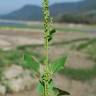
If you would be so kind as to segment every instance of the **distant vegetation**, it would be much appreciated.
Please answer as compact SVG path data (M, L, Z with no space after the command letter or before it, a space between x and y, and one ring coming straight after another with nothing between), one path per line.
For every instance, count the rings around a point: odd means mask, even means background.
M63 15L62 13L58 20L59 22L74 23L79 23L83 24L81 23L86 24L96 24L96 0L84 0L78 3L75 3L75 7L73 9L70 5L71 10L70 8L70 13L69 11L64 13Z
M64 14L63 17L62 15L58 21L59 22L72 23L80 24L78 23L85 24L96 24L96 13L82 14L82 13L77 15L75 14Z

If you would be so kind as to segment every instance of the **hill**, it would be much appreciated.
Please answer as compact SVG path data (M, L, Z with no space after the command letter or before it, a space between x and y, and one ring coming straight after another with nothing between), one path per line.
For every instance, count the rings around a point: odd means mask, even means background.
M9 14L0 16L1 19L10 19L15 20L13 19L18 20L34 20L34 21L38 20L36 21L41 20L41 7L33 5L27 5L22 8L10 13Z

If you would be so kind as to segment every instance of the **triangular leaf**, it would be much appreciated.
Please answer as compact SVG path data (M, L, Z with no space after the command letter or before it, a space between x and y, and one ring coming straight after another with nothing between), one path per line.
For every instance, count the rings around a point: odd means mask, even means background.
M39 70L39 63L37 62L33 59L31 54L27 52L24 53L23 61L23 65L22 63L23 67L34 70L34 71L38 72Z
M67 56L63 57L58 59L54 62L50 64L50 67L53 73L57 72L64 68L64 65L66 61L67 57Z
M37 84L37 88L36 89L39 94L43 94L44 92L44 87L40 82Z

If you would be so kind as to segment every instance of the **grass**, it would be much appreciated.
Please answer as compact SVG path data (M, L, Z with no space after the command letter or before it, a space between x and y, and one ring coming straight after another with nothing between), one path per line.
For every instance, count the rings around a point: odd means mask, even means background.
M96 42L87 47L85 51L88 55L88 58L94 61L95 63L96 61Z
M84 81L88 81L94 79L96 76L96 66L92 67L94 68L88 69L74 69L65 67L64 70L63 69L60 73L65 75L67 77L71 79Z
M26 69L33 70L29 68L32 68L33 65L31 64L32 65L29 64L28 66L24 65L24 61L25 63L24 59L24 55L26 52L31 55L35 57L41 62L43 63L43 58L44 60L43 56L42 56L36 52L32 52L29 48L29 51L28 48L24 49L17 49L17 48L12 50L6 51L4 51L0 49L0 81L2 81L3 72L5 68L10 67L12 65L17 65L21 66Z
M95 63L96 61L96 38L92 38L94 39L91 39L87 41L84 43L79 44L76 48L78 51L82 51L89 56L86 58L93 60Z
M96 38L92 38L94 39L90 39L88 40L84 43L79 44L76 49L79 50L81 50L88 47L90 45L94 45L92 44L96 43Z
M22 66L22 61L23 63L22 59L23 61L23 56L25 52L27 52L34 56L36 56L38 58L42 57L38 54L34 52L29 52L31 51L24 49L26 50L19 50L15 49L15 50L6 51L0 50L0 68L4 68L9 66L13 64L20 65Z

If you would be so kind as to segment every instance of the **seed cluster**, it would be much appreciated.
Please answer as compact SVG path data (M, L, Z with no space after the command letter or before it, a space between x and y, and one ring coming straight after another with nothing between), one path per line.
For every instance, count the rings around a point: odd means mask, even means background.
M53 20L50 16L50 14L48 4L49 3L48 0L44 0L43 5L43 11L44 25L44 34L45 32L44 36L46 40L47 38L48 42L52 40L53 33L55 33L55 30L52 25L53 21Z
M50 22L49 18L50 20L49 9L48 4L48 0L44 0L43 5L43 12L44 24L44 29L45 33L48 33L49 29L49 20Z
M44 74L41 79L40 83L43 85L44 89L44 96L50 96L49 93L50 95L49 90L49 86L52 81L51 76L50 78L51 74L49 73L44 73Z

